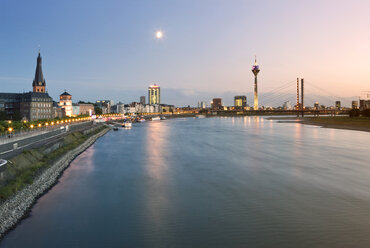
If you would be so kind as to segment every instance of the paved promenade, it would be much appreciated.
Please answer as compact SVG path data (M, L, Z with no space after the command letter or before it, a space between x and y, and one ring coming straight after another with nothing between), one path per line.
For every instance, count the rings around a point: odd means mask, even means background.
M22 150L35 148L48 142L52 141L70 133L70 132L82 130L87 128L93 125L93 122L84 122L80 123L73 124L66 126L48 130L44 130L41 132L36 132L31 135L28 134L23 136L19 136L14 138L8 138L6 143L4 140L0 145L0 159L8 159L24 151Z

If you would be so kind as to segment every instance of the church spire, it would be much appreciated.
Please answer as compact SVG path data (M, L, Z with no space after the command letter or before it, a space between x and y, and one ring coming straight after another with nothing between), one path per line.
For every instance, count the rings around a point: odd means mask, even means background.
M42 59L40 53L40 49L38 55L37 60L37 64L35 73L35 77L33 83L33 92L38 92L45 93L45 86L46 86L42 71Z

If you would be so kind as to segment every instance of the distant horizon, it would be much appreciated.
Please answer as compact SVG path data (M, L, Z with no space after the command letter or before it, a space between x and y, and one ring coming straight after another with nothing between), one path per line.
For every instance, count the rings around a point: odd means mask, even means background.
M221 98L225 106L233 106L234 96L241 95L247 96L247 104L252 107L253 103L253 91L241 92L229 91L225 92L219 91L199 91L192 89L163 88L160 84L161 90L161 102L165 104L175 105L180 107L185 106L197 107L198 102L204 101L209 105L213 98ZM132 102L139 102L140 96L145 96L147 102L149 84L145 89L130 89L117 92L114 90L110 90L108 94L101 94L102 97L85 97L79 92L74 93L68 89L65 90L72 95L72 99L75 104L79 101L94 102L97 100L112 100L116 103L121 102L125 104L128 104ZM288 92L279 91L274 94L259 91L259 96L260 106L265 106L276 107L281 106L285 101L289 101L293 106L296 102L295 89ZM342 106L350 107L353 100L359 100L359 96L353 96L345 97L329 95L321 95L313 94L311 90L307 93L305 93L305 106L312 106L316 101L327 106L335 106L334 102L338 100L342 102ZM59 98L59 95L63 93L64 89L57 93L53 88L50 92L49 82L46 78L46 91L56 102ZM31 85L28 90L27 89L15 92L4 92L7 93L22 93L32 91ZM22 80L31 82L26 84L32 85L31 84L33 79L20 79ZM293 89L296 83L291 83L288 88ZM286 96L280 101L278 97L280 95ZM174 104L175 100L179 102L179 104ZM180 97L182 101L178 101Z
M306 95L322 95L322 102L328 97L356 100L370 90L370 34L368 29L370 2L361 0L354 2L329 0L323 1L298 2L291 0L281 1L249 1L237 0L232 2L208 0L200 1L172 1L168 0L135 2L110 0L104 2L83 0L78 2L70 0L54 3L41 1L4 1L0 14L0 49L2 56L0 60L0 92L15 92L30 91L36 65L36 57L40 46L43 60L43 69L48 91L55 101L65 88L76 100L111 99L115 101L130 102L143 95L147 96L147 87L155 82L164 90L172 92L173 96L162 94L163 101L178 106L196 106L198 101L210 101L210 96L224 98L226 105L232 105L230 94L247 95L253 91L253 75L251 71L255 54L261 70L258 76L260 96L293 81L293 86L286 87L287 94L282 94L283 90L275 92L282 95L282 103L290 98L290 94L295 94L294 83L297 77L306 79ZM42 18L35 18L34 13L43 13ZM248 105L252 105L252 99L248 97ZM264 99L259 98L262 107Z

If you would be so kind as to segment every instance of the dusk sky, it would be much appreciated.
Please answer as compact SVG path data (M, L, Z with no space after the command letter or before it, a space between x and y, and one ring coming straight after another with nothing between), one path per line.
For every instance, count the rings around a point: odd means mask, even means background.
M35 1L0 0L0 92L17 92L30 91L35 71L37 52L40 45L43 62L43 70L48 91L55 101L65 88L71 94L74 101L83 100L111 99L125 102L138 101L140 95L147 95L147 86L156 82L162 88L162 102L177 105L195 105L198 100L210 101L211 96L224 98L233 94L248 94L253 91L253 75L250 70L256 54L261 70L259 77L259 91L263 93L287 83L295 81L297 77L305 77L308 92L323 94L317 87L325 89L327 94L343 97L359 96L363 91L370 90L370 0L345 1L341 0L280 1L214 0L167 0L95 1L91 0ZM158 30L165 32L163 39L157 40L154 33ZM294 95L294 87L286 89ZM233 99L229 97L226 102L231 103Z

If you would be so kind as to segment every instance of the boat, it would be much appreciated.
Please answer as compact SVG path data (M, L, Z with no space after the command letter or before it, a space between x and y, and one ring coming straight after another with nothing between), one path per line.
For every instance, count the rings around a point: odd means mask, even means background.
M132 123L130 119L125 119L124 121L123 119L122 127L126 129L128 129L132 127Z
M150 120L155 121L161 120L159 116L155 117L150 118L152 119Z
M143 118L142 118L137 121L141 123L147 121Z
M122 125L122 127L126 129L130 129L132 127L132 123L130 122L124 122Z
M161 116L160 119L161 120L166 120L166 117L165 116Z
M206 116L204 115L196 115L195 118L206 118Z
M118 127L113 127L114 132L115 131L118 131Z

